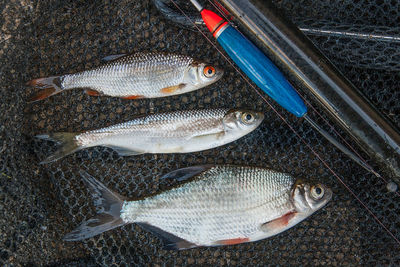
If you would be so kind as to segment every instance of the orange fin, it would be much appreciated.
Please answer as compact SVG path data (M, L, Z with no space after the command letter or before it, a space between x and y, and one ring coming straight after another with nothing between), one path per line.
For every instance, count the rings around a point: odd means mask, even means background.
M216 242L217 244L222 245L234 245L243 243L248 242L251 240L248 238L233 238L235 239L220 240Z
M182 84L184 83L177 85L176 86L172 86L164 88L163 88L159 91L165 94L171 94L177 91L178 90L179 90L186 86L186 84Z
M274 220L268 222L262 225L262 228L275 229L279 229L287 226L290 220L295 216L297 212L293 211L291 212L289 212L282 216Z
M46 98L52 95L59 93L63 90L61 86L61 81L59 76L52 76L54 77L41 78L32 80L26 83L27 86L35 87L41 89L36 94L32 96L30 100L27 102L33 102L41 100Z
M124 99L131 100L144 98L144 96L142 95L130 95L132 96L121 97Z
M100 96L103 95L99 92L95 90L91 89L86 89L85 91L87 95L92 96Z
M39 79L34 79L30 81L29 81L25 84L28 86L36 87L37 86L41 86L43 85L43 81L47 78L37 78Z
M50 87L48 88L42 89L33 96L30 98L28 102L33 102L37 101L42 100L56 93L56 89L52 87Z

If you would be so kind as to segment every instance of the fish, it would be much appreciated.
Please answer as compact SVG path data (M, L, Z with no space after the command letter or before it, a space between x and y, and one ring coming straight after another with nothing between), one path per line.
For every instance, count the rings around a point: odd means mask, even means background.
M143 52L128 55L124 54L116 55L112 55L105 58L106 63L98 67L80 72L58 76L35 79L27 82L27 86L31 86L40 90L31 98L29 102L33 102L38 101L67 90L78 88L84 89L88 95L95 96L99 96L103 95L128 99L151 98L155 98L164 97L186 93L202 88L218 81L223 75L224 71L220 68L204 62L196 60L188 56L169 53Z
M260 112L243 109L196 109L198 110L176 111L142 116L129 121L103 128L79 133L70 133L66 132L36 135L37 138L61 143L61 147L53 154L40 163L50 163L70 154L85 148L97 146L103 146L111 148L117 152L120 156L130 156L148 153L185 153L201 151L221 146L234 141L253 131L260 125L264 118L264 114Z
M217 165L201 165L175 170L165 175L160 179L174 179L179 182L175 187L151 196L134 200L130 200L110 190L93 177L84 171L79 172L91 192L99 213L83 223L74 230L63 237L65 241L77 241L90 238L104 232L127 224L136 223L146 230L158 236L164 243L163 249L179 250L200 247L231 245L257 241L276 235L294 226L308 217L328 203L333 195L331 189L321 183L313 183L294 178L290 175L269 169L245 166Z

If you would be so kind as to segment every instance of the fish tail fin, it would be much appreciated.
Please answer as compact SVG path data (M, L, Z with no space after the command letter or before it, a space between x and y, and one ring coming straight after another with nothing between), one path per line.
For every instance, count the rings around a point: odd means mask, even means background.
M88 220L83 222L80 226L71 232L65 235L63 239L67 241L76 241L81 240L95 236L104 232L126 224L121 217L121 210L126 198L123 197L107 188L101 183L93 177L84 171L80 171L83 180L90 190L97 210L97 214Z
M59 93L63 90L61 83L61 77L59 76L53 76L51 77L34 79L26 83L27 86L30 86L35 88L39 88L40 90L33 95L28 102L30 103L45 99L46 98L52 95Z
M41 164L46 164L55 161L81 149L81 147L79 147L75 141L75 136L78 134L74 133L61 132L59 133L46 134L38 135L35 137L41 139L46 140L50 140L59 143L61 143L61 147L54 153L43 161L42 160Z

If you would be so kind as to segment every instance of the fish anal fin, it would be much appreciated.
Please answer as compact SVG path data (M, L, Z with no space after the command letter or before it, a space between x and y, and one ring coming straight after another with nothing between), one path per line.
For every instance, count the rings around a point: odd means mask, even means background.
M182 250L197 247L197 245L165 231L155 226L145 223L138 223L141 227L147 231L148 231L155 235L163 241L164 249L169 250Z
M92 96L100 96L103 94L95 90L91 89L86 89L85 91L87 95Z
M145 98L143 95L132 95L128 96L122 97L124 99L131 100Z
M105 146L110 148L114 150L121 156L130 156L143 154L144 152L135 151L124 147L121 147L109 145L105 145Z
M102 60L107 62L110 61L115 60L122 57L126 56L126 54L117 54L115 55L110 55L103 58L102 59Z
M187 85L183 83L181 83L181 84L173 86L167 87L161 89L160 92L166 94L171 94L176 92L176 91L181 89L185 87Z
M248 242L251 240L247 237L245 238L235 238L231 239L223 240L216 241L216 244L219 245L234 245L243 243Z
M188 179L205 171L208 170L214 166L215 165L209 164L207 165L202 165L183 168L173 171L161 177L161 179L175 179L178 181L183 181Z
M183 250L197 247L201 247L193 243L189 242L185 240L183 240L175 243L171 243L164 245L163 249L168 250Z
M265 230L269 230L273 231L281 229L287 226L288 226L290 220L295 217L297 212L293 211L291 211L282 216L278 218L263 224L261 227L265 232Z

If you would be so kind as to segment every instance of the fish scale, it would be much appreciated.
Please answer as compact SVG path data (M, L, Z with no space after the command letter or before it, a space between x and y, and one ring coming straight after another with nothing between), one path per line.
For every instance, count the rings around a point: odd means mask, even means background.
M64 89L79 88L90 88L111 96L123 96L135 93L135 94L150 97L158 97L163 95L159 90L165 87L177 85L182 81L185 71L193 61L191 57L173 54L143 53L138 53L126 56L115 60L95 69L68 75L62 76L62 85ZM158 87L158 92L153 89Z
M177 179L182 183L170 189L155 195L132 201L113 192L85 172L80 172L91 191L99 213L84 223L63 238L68 241L75 241L85 239L126 224L137 223L147 230L156 234L164 240L165 249L185 249L201 246L209 246L230 245L260 240L275 235L292 227L306 218L325 205L332 198L332 191L323 185L312 185L296 179L287 174L261 168L234 166L218 166L204 165L184 168L166 174L162 179Z
M289 175L268 170L246 167L215 167L199 176L196 181L191 182L162 194L136 202L125 202L121 217L126 222L144 222L160 228L181 238L197 244L210 245L210 241L230 239L234 236L250 236L258 232L261 224L277 218L294 209L293 205L289 199L289 193L294 183L294 179Z
M240 138L256 129L265 117L262 113L252 111L236 109L203 109L199 110L178 111L148 115L134 119L130 121L107 127L93 130L81 133L60 133L37 135L38 138L55 141L61 143L61 147L52 155L45 160L45 163L54 161L67 155L88 147L101 146L109 147L113 149L122 156L129 156L147 153L185 153L201 151L224 145Z
M107 57L108 63L92 69L76 73L59 76L53 76L45 78L40 78L29 81L27 85L40 89L31 99L31 101L38 101L67 90L76 88L85 89L88 94L94 96L105 95L130 99L145 98L155 98L181 94L193 91L202 88L218 81L223 76L223 70L203 62L194 59L188 56L165 53L157 53L137 53L129 55L115 55Z
M155 137L181 137L210 132L217 130L223 131L222 119L229 109L208 109L206 110L201 110L179 111L166 113L156 114L138 118L130 121L97 130L90 131L76 136L76 139L79 145L85 146L103 138L107 135L110 135L108 136L132 133L137 137L151 135Z

